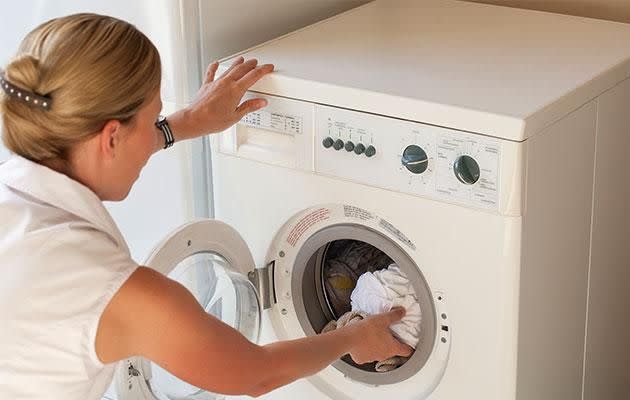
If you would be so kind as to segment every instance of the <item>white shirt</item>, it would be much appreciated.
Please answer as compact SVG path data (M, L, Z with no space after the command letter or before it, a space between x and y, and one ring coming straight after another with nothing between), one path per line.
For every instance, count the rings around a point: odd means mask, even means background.
M20 157L14 157L0 166L0 399L26 399L71 400L100 399L110 383L114 372L114 364L103 365L95 351L95 339L100 317L104 309L118 289L137 268L137 264L131 259L128 248L116 225L98 197L88 188L64 175Z

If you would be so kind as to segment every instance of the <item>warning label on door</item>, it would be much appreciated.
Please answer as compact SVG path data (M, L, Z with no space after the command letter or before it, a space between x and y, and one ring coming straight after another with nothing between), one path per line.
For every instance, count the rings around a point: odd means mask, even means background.
M388 221L381 219L379 223L380 226L392 234L411 249L416 250L415 244L403 234L403 233L390 223Z
M358 207L348 205L344 205L344 213L346 217L358 219L363 221L375 219L374 215L366 210L362 209Z
M293 247L295 247L295 245L299 240L305 231L318 223L330 218L331 211L326 208L321 208L315 210L308 214L300 220L290 232L287 238L287 243Z

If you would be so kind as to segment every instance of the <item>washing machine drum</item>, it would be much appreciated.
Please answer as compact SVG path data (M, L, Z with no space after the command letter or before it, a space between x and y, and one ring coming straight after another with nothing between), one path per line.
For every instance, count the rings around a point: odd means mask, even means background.
M253 258L245 242L235 230L222 222L206 220L186 225L161 242L145 264L178 281L190 290L206 311L237 329L252 342L259 339L262 310L269 309L273 330L282 341L319 334L330 321L337 319L350 310L350 295L359 275L396 264L409 279L422 310L419 345L407 362L392 371L377 372L373 364L357 365L347 356L308 379L329 398L342 399L395 395L400 400L426 398L437 386L443 375L448 361L452 330L447 316L445 293L428 285L435 282L427 269L419 267L420 256L415 244L390 223L364 210L345 205L326 205L305 210L290 218L278 232L269 249L265 267L253 270ZM135 356L120 363L116 373L116 385L119 399L158 399L162 400L212 399L221 397L183 382L149 360Z

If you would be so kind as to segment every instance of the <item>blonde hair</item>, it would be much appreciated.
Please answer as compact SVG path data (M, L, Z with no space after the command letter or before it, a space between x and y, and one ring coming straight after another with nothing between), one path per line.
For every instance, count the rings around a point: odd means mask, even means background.
M34 161L39 161L56 158L65 159L70 148L101 130L108 120L119 120L124 123L130 122L139 109L158 92L161 79L160 57L156 48L146 36L129 23L107 16L92 14L77 14L51 20L37 27L24 38L16 56L4 69L5 79L14 85L31 92L50 98L50 110L38 108L2 93L0 99L0 110L3 126L3 142L10 151Z

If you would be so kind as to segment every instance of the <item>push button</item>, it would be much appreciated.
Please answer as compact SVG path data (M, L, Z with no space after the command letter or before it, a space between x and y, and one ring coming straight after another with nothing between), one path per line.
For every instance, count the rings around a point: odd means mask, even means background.
M355 154L359 155L363 154L365 150L365 146L361 143L358 143L354 148L354 150Z
M375 155L376 153L376 148L371 145L365 149L365 154L367 157L371 157Z

